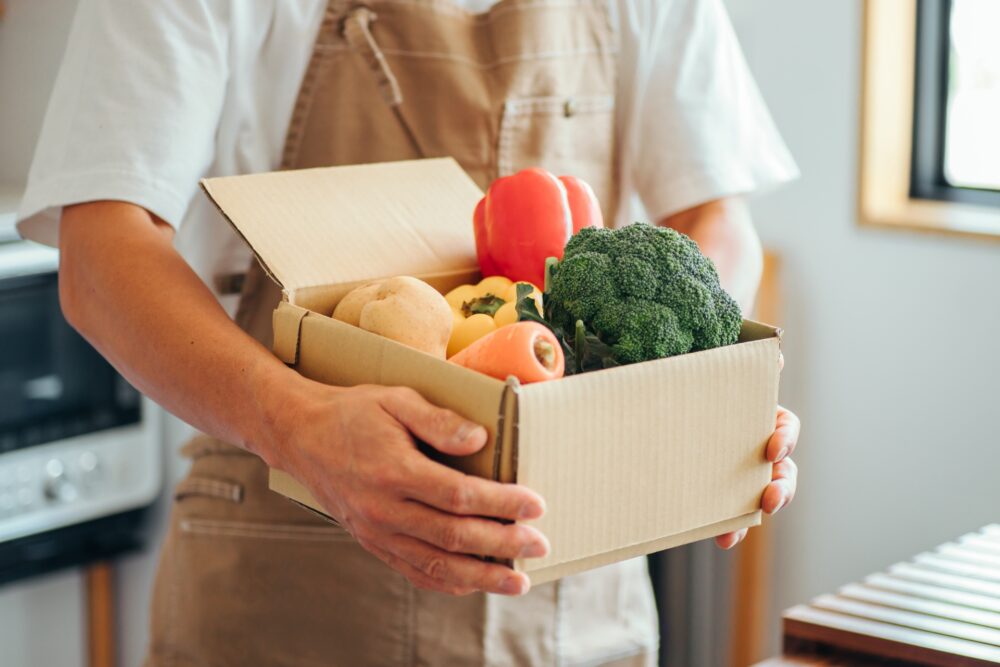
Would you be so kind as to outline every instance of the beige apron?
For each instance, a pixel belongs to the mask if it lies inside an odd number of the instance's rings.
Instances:
[[[180,484],[155,586],[149,666],[286,665],[290,666],[437,665],[653,665],[656,657],[656,613],[644,559],[633,560],[538,586],[519,599],[484,594],[456,597],[419,590],[360,547],[343,531],[268,491],[265,466],[257,457],[204,435],[184,447],[194,461],[189,476]],[[614,104],[617,45],[604,0],[503,0],[485,14],[471,14],[445,0],[330,0],[288,129],[282,167],[293,168],[453,155],[483,188],[494,178],[534,164],[583,177],[594,187],[609,219],[617,201]],[[279,297],[277,289],[254,264],[245,281],[237,322],[269,347],[271,313]]]

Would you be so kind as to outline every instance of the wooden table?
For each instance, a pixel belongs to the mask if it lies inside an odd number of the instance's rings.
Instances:
[[[756,667],[852,665],[857,667],[894,665],[928,665],[944,667],[1000,665],[1000,524],[993,524],[889,568],[886,572],[872,575],[860,582],[847,585],[834,594],[820,596],[810,603],[788,609],[783,615],[784,655],[761,663]]]

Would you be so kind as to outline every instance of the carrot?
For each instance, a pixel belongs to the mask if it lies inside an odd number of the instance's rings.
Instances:
[[[535,322],[522,321],[502,327],[482,337],[451,357],[449,361],[502,380],[514,375],[522,383],[528,383],[556,379],[563,376],[565,362],[563,352],[556,337],[547,327]]]

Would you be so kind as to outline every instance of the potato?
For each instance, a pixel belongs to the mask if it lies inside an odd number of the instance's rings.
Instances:
[[[376,298],[379,287],[383,281],[374,281],[354,289],[344,296],[334,309],[332,316],[333,318],[358,327],[363,307]]]
[[[451,307],[443,296],[428,284],[414,277],[400,276],[379,283],[374,299],[362,306],[359,322],[361,328],[388,338],[443,359],[445,355],[452,330],[454,316]]]

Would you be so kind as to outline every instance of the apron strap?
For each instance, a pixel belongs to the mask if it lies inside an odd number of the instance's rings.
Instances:
[[[412,129],[403,116],[400,110],[403,100],[403,96],[398,81],[370,29],[371,24],[377,19],[377,15],[369,8],[362,6],[351,10],[343,23],[343,36],[352,49],[359,55],[375,78],[380,93],[386,104],[390,107],[416,153],[420,157],[425,157],[426,153],[420,146]]]
[[[402,103],[403,97],[397,79],[386,61],[385,57],[375,40],[370,29],[370,24],[377,19],[377,15],[370,9],[362,6],[351,11],[346,18],[343,27],[343,34],[348,43],[363,59],[370,69],[376,76],[378,87],[383,98],[390,107],[397,107]]]

